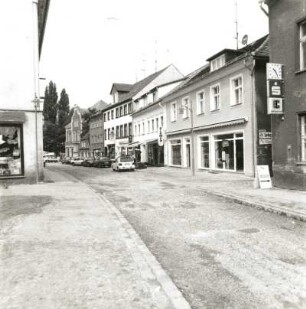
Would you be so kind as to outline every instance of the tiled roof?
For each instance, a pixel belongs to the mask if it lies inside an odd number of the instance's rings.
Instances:
[[[104,109],[104,108],[108,106],[108,103],[107,103],[102,100],[99,101],[90,107],[90,109],[96,109],[96,111],[100,111]]]
[[[154,73],[134,84],[133,84],[131,89],[128,93],[121,96],[119,104],[121,102],[123,102],[133,98],[133,96],[134,96],[150,83],[152,81],[164,71],[169,67],[167,67],[155,73]]]

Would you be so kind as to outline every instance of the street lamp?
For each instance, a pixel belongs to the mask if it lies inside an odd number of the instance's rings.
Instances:
[[[39,181],[39,168],[38,151],[38,128],[37,115],[37,111],[41,110],[40,109],[40,102],[41,102],[39,98],[38,98],[36,94],[35,93],[35,97],[33,101],[35,110],[35,134],[36,156],[36,183],[40,182]]]
[[[180,107],[179,109],[179,113],[182,114],[184,113],[184,110],[186,110],[190,111],[191,127],[191,164],[192,176],[195,176],[195,172],[194,147],[194,130],[193,117],[193,113],[192,102],[191,100],[189,106],[187,105],[182,105],[181,109]]]

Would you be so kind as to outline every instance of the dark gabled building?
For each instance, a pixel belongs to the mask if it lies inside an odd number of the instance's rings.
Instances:
[[[285,188],[306,190],[306,0],[265,0],[264,2],[268,5],[269,9],[270,51],[270,63],[283,64],[284,96],[284,113],[279,115],[272,115],[273,158],[274,184]]]

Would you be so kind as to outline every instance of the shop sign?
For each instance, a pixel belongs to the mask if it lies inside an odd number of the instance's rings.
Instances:
[[[162,130],[162,127],[160,127],[160,130],[158,138],[158,144],[159,146],[163,146],[164,144],[164,138]]]
[[[283,81],[281,80],[268,80],[268,97],[273,98],[281,98],[284,96],[283,91]]]
[[[265,145],[272,144],[272,133],[270,132],[263,131],[259,131],[259,145]]]
[[[280,98],[268,98],[268,114],[282,114],[284,113],[283,104],[284,99]]]
[[[257,174],[259,185],[259,186],[261,189],[265,189],[272,188],[272,184],[269,170],[269,166],[267,165],[257,165]]]

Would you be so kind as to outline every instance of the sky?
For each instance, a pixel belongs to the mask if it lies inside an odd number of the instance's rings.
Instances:
[[[41,94],[45,86],[51,80],[57,84],[58,94],[65,87],[70,99],[70,108],[76,104],[82,108],[88,108],[100,100],[111,103],[110,91],[113,83],[134,83],[170,64],[175,65],[185,76],[206,63],[206,59],[225,48],[236,48],[236,5],[237,1],[237,11],[239,48],[243,47],[241,40],[244,35],[248,34],[248,43],[258,39],[268,33],[268,18],[259,7],[258,0],[132,0],[51,0],[40,64],[40,77],[46,80],[41,85]]]

